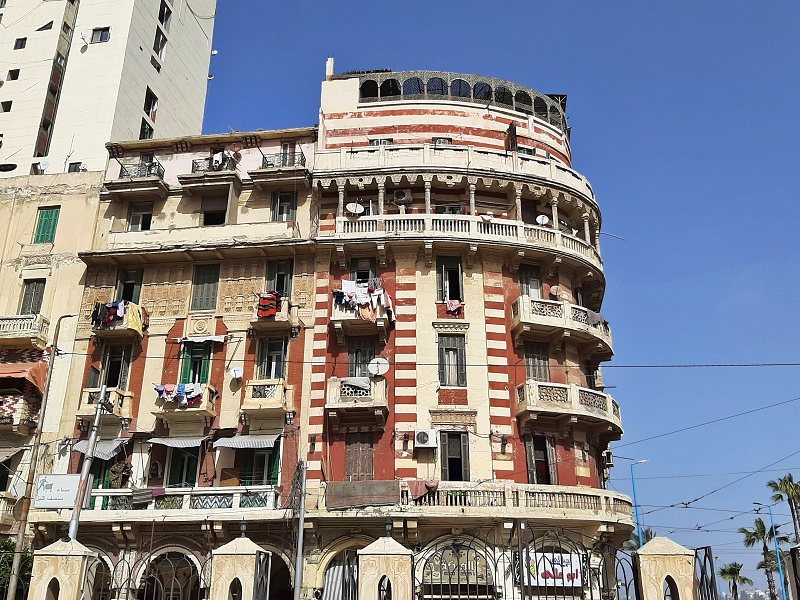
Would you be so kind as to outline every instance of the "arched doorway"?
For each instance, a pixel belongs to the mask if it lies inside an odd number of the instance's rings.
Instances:
[[[292,600],[293,596],[293,590],[289,568],[281,557],[273,552],[270,571],[270,600]]]
[[[674,580],[671,576],[667,575],[664,581],[663,586],[663,596],[664,600],[680,600],[678,591],[677,586]]]
[[[183,553],[170,551],[153,558],[146,567],[140,578],[140,583],[137,593],[137,600],[198,600],[202,599],[200,576],[195,562]]]
[[[470,538],[450,538],[441,541],[423,551],[417,563],[415,577],[423,597],[432,600],[442,600],[451,598],[480,600],[497,597],[497,586],[503,586],[498,572],[493,550],[477,540]]]
[[[52,578],[47,587],[46,596],[46,600],[58,600],[60,592],[60,584],[57,578]]]
[[[356,600],[358,592],[358,565],[356,549],[347,549],[339,552],[331,561],[325,571],[322,600]]]

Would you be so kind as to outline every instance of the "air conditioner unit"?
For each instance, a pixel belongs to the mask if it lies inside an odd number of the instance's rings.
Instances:
[[[402,205],[411,204],[413,200],[412,190],[408,189],[400,189],[394,191],[394,203],[398,205]]]
[[[613,454],[611,450],[604,450],[602,453],[602,457],[603,467],[610,468],[614,466],[613,458]]]
[[[420,430],[415,433],[414,442],[416,448],[438,448],[438,436],[436,430]]]

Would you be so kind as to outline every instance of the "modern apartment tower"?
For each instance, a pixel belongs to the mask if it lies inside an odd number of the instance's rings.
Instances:
[[[0,177],[34,174],[105,170],[108,157],[103,145],[108,141],[197,134],[201,132],[209,66],[216,0],[52,0],[48,1],[0,0]]]

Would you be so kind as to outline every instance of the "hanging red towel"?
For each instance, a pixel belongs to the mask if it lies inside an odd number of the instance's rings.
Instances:
[[[259,294],[259,298],[257,310],[257,314],[258,318],[267,318],[276,316],[281,298],[280,292],[271,291]]]

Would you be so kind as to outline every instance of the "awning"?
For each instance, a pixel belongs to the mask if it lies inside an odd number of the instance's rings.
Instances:
[[[177,437],[155,438],[151,438],[146,441],[150,444],[157,444],[172,448],[191,448],[200,446],[203,441],[208,438],[204,437]]]
[[[257,449],[273,448],[279,435],[241,435],[225,438],[221,438],[214,443],[215,448]]]
[[[0,448],[0,462],[3,462],[13,457],[20,452],[21,452],[25,449],[21,447],[13,447],[11,448]]]
[[[0,378],[16,378],[25,379],[29,381],[41,391],[43,391],[46,378],[47,364],[44,360],[34,362],[0,363]]]
[[[224,343],[227,336],[221,335],[216,335],[212,336],[187,336],[180,338],[173,338],[181,343],[202,343],[207,342]]]
[[[96,443],[94,453],[94,457],[103,460],[110,460],[116,456],[121,446],[125,444],[128,440],[127,438],[118,438],[111,440],[98,440]],[[77,451],[85,454],[88,448],[88,440],[82,440],[73,445],[73,451]]]

